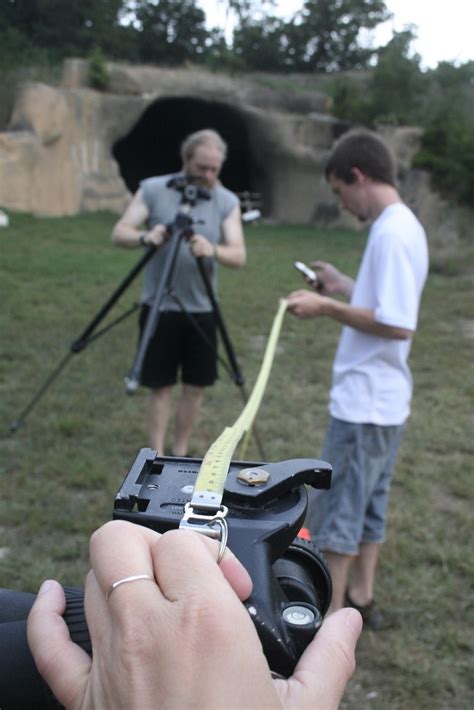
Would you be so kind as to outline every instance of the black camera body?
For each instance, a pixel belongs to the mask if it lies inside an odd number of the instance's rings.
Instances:
[[[297,459],[274,463],[231,462],[226,480],[222,503],[227,507],[228,545],[250,574],[253,582],[253,593],[245,604],[258,633],[271,670],[284,677],[290,676],[300,656],[314,636],[330,603],[332,586],[329,571],[323,558],[313,545],[297,536],[305,518],[307,507],[306,483],[322,490],[330,487],[331,465],[323,461],[311,459]],[[113,517],[149,527],[161,533],[180,526],[186,504],[190,503],[201,463],[200,459],[165,457],[157,457],[155,450],[144,448],[139,453],[115,498]]]
[[[300,656],[317,631],[331,600],[331,578],[324,559],[312,544],[298,537],[307,509],[306,483],[322,490],[330,487],[331,467],[327,462],[311,459],[298,459],[274,463],[231,462],[225,484],[223,503],[227,509],[228,545],[247,569],[253,581],[253,592],[245,604],[254,623],[272,673],[285,677],[290,676]],[[161,533],[180,526],[185,506],[190,502],[202,460],[190,458],[158,457],[153,449],[144,448],[138,454],[115,497],[113,517],[147,526]],[[0,590],[0,708],[34,707],[38,710],[49,710],[58,706],[37,670],[27,644],[26,619],[36,596],[32,593]],[[65,587],[66,607],[64,615],[72,639],[91,655],[92,650],[84,612],[84,594],[82,589]]]

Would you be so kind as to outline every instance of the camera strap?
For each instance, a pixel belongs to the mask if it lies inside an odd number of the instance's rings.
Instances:
[[[180,528],[194,529],[207,535],[222,540],[227,531],[225,520],[227,509],[222,503],[226,478],[233,455],[241,439],[245,436],[244,446],[248,440],[253,423],[262,399],[270,373],[287,303],[286,299],[281,299],[274,319],[260,370],[252,392],[247,403],[233,426],[225,428],[218,438],[211,444],[202,461],[194,488],[191,502],[186,504],[183,518],[180,524]]]

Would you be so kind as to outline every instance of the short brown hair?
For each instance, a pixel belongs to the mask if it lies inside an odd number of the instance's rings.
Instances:
[[[190,160],[193,156],[197,147],[204,144],[211,144],[220,150],[223,155],[223,159],[225,159],[227,154],[227,145],[218,132],[211,129],[202,129],[186,137],[181,145],[181,157],[183,161]]]
[[[325,171],[326,179],[332,176],[348,184],[354,183],[355,178],[352,168],[357,168],[365,175],[375,181],[395,186],[395,161],[389,149],[382,139],[376,133],[366,130],[351,130],[343,135],[336,143],[333,148],[326,164]]]

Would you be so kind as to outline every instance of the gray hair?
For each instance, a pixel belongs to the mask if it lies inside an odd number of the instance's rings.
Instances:
[[[224,161],[227,155],[227,144],[215,130],[209,129],[203,129],[191,134],[185,138],[181,145],[181,157],[184,162],[190,160],[193,156],[197,147],[201,145],[213,145],[222,152]]]

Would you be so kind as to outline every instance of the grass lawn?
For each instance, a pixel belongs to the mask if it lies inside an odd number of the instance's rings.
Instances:
[[[72,344],[142,253],[112,248],[109,236],[114,217],[106,213],[63,219],[36,219],[28,215],[10,214],[11,227],[0,230],[0,303],[0,392],[1,472],[0,487],[0,587],[34,591],[46,576],[79,586],[88,568],[87,543],[92,530],[111,517],[114,496],[138,449],[147,444],[144,432],[147,398],[143,391],[127,397],[123,380],[134,360],[137,319],[132,315],[72,359],[14,435],[8,432],[9,426],[66,354]],[[344,708],[396,709],[469,708],[474,706],[472,679],[472,587],[473,579],[472,520],[473,382],[472,347],[474,331],[472,262],[460,257],[447,264],[435,259],[424,294],[419,327],[410,358],[416,386],[413,407],[393,485],[388,535],[379,573],[378,600],[395,623],[392,630],[379,633],[365,632],[358,646],[358,668],[343,703]],[[365,233],[263,226],[247,227],[248,265],[243,272],[220,268],[219,285],[222,312],[250,392],[255,380],[280,296],[305,285],[292,262],[325,258],[354,276],[365,241]],[[298,457],[318,457],[327,417],[327,399],[333,356],[341,326],[327,320],[299,321],[286,314],[270,379],[256,423],[268,460],[275,461]],[[242,409],[241,393],[222,367],[220,381],[211,389],[190,445],[201,456],[224,427],[233,423]],[[110,315],[116,316],[139,300],[140,276]],[[259,460],[259,452],[252,440],[246,458]]]

